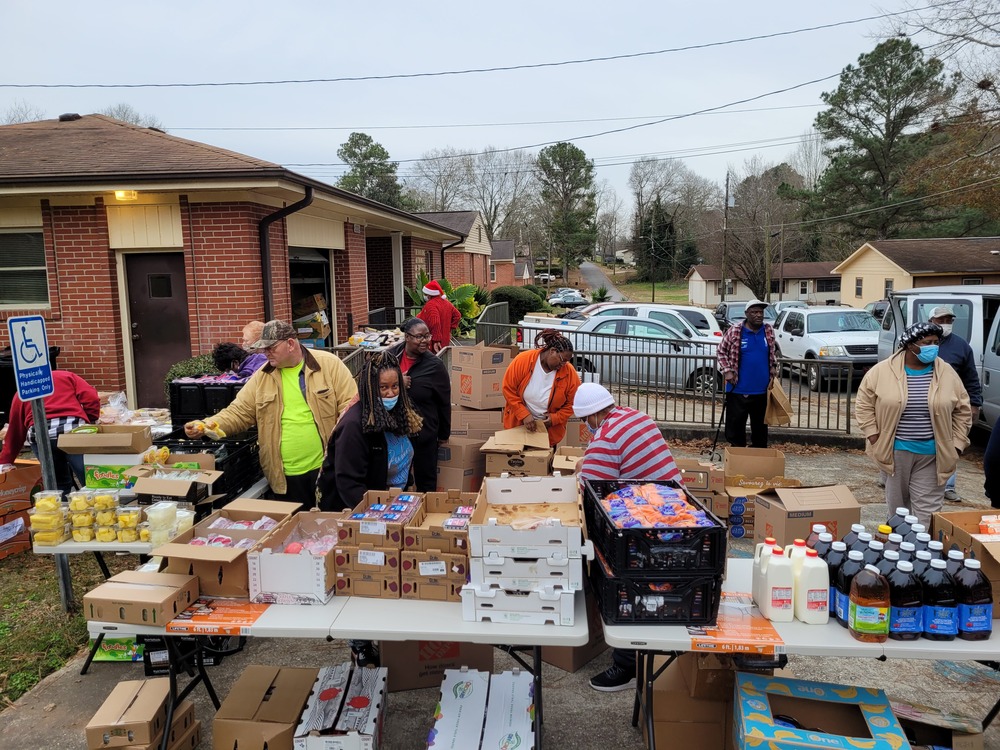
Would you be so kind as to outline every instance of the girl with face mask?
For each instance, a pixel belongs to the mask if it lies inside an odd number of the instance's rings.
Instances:
[[[934,323],[917,323],[907,329],[901,337],[899,351],[875,366],[866,374],[859,387],[856,402],[856,417],[866,439],[866,451],[887,475],[885,491],[889,508],[909,507],[925,526],[930,523],[932,514],[943,507],[946,481],[956,468],[958,456],[969,444],[968,434],[971,424],[971,409],[969,396],[954,368],[938,357],[939,341],[943,334],[942,328]]]

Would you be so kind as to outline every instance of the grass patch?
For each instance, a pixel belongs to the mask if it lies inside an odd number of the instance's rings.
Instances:
[[[688,285],[686,281],[656,282],[655,287],[655,298],[653,284],[649,282],[628,281],[624,282],[620,281],[621,273],[618,280],[612,279],[619,291],[632,302],[648,302],[680,304],[685,305],[689,304]]]
[[[0,709],[5,708],[33,687],[46,676],[58,670],[89,644],[85,619],[79,610],[70,614],[63,612],[59,594],[58,580],[53,557],[25,552],[0,561],[0,688]],[[79,607],[85,593],[104,580],[93,554],[69,555],[70,568],[75,597]],[[109,554],[105,558],[112,573],[134,568],[139,563],[136,555],[117,556]]]

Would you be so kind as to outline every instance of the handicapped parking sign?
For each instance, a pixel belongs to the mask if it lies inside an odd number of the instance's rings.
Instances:
[[[44,320],[41,316],[23,316],[8,319],[7,323],[14,365],[18,394],[23,402],[46,397],[55,392]]]

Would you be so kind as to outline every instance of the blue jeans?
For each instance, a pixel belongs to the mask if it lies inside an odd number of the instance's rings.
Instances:
[[[948,479],[945,486],[946,490],[956,490],[957,469]]]
[[[73,491],[76,487],[74,480],[74,474],[81,488],[85,485],[85,475],[83,454],[68,454],[57,448],[57,440],[51,438],[50,443],[57,489],[67,492]],[[37,442],[33,439],[30,445],[34,455],[38,458]]]

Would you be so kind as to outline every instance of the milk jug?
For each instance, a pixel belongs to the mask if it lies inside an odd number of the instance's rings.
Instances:
[[[796,577],[793,596],[795,618],[807,624],[826,624],[829,619],[829,575],[827,563],[820,559],[816,550],[808,549]]]
[[[756,544],[754,553],[752,575],[752,595],[754,602],[756,602],[763,613],[763,604],[761,591],[763,587],[763,577],[769,560],[771,548],[777,545],[776,539],[772,537],[766,537],[764,542]]]
[[[763,598],[765,609],[764,616],[775,622],[791,622],[794,618],[794,577],[791,559],[785,556],[783,550],[779,547],[774,547],[764,575]]]
[[[791,561],[793,574],[797,575],[805,558],[807,549],[806,541],[802,539],[794,539],[793,544],[785,546],[785,556]]]

